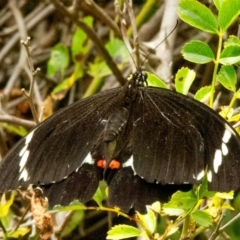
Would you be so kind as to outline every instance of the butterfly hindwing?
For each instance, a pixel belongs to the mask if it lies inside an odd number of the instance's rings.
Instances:
[[[84,162],[81,167],[69,175],[67,178],[55,183],[50,184],[41,186],[44,192],[45,196],[48,197],[50,209],[51,208],[56,205],[61,205],[65,206],[70,204],[74,200],[78,200],[84,203],[90,200],[93,196],[97,189],[99,182],[102,178],[102,170],[94,165],[89,164]]]

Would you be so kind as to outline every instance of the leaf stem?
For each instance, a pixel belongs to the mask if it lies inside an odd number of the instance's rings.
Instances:
[[[211,87],[211,92],[209,105],[212,109],[213,106],[214,96],[216,81],[218,68],[219,67],[219,63],[220,55],[222,47],[223,33],[221,32],[219,32],[219,37],[217,53],[216,58],[214,62],[214,68]]]
[[[190,214],[188,214],[188,216],[187,214],[183,223],[182,233],[181,234],[181,238],[179,239],[185,239],[188,233],[189,226],[190,220]]]
[[[233,98],[232,98],[230,103],[228,107],[226,112],[225,113],[223,117],[226,119],[235,102],[237,99],[237,93],[234,93]]]

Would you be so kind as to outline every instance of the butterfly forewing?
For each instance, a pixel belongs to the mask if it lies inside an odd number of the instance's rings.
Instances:
[[[211,189],[222,191],[228,191],[240,185],[240,180],[236,180],[233,176],[238,176],[240,173],[239,165],[240,141],[234,130],[216,113],[206,106],[186,96],[163,89],[150,88],[145,88],[141,103],[135,113],[135,118],[133,140],[133,145],[134,167],[138,175],[150,182],[156,182],[164,184],[173,183],[171,184],[189,183],[194,184],[199,182],[202,178],[207,167],[208,173],[209,185]]]
[[[27,136],[20,141],[12,150],[0,165],[0,191],[4,191],[22,186],[26,187],[30,184],[47,184],[55,181],[59,181],[66,177],[80,167],[85,158],[98,138],[100,133],[104,129],[105,121],[118,105],[118,95],[121,91],[121,88],[117,88],[103,92],[82,100],[60,111],[42,123]]]

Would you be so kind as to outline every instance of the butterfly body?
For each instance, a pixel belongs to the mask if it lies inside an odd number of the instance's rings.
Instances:
[[[145,205],[158,200],[166,201],[172,193],[178,190],[189,190],[193,184],[200,183],[206,169],[210,189],[218,191],[226,191],[237,189],[240,185],[239,173],[240,139],[232,127],[214,111],[206,106],[186,96],[164,89],[145,86],[147,75],[143,72],[136,72],[125,86],[102,92],[88,98],[79,101],[58,112],[42,123],[27,136],[20,141],[6,157],[0,165],[0,191],[2,192],[22,186],[26,187],[30,184],[41,186],[49,200],[50,206],[57,204],[65,205],[76,199],[85,202],[91,199],[97,188],[100,180],[105,179],[109,187],[108,202],[110,206],[117,206],[126,212],[133,207],[137,210],[144,211]]]

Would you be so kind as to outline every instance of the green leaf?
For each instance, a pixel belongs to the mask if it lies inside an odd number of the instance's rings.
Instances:
[[[49,77],[53,77],[58,73],[60,73],[62,78],[64,74],[64,71],[68,65],[69,63],[69,55],[67,47],[60,43],[56,45],[55,45],[52,50],[50,56],[50,58],[47,65],[47,73]]]
[[[209,181],[208,183],[208,178],[207,174],[203,174],[205,175],[203,176],[201,184],[200,184],[198,188],[197,186],[198,194],[197,192],[198,198],[198,200],[203,199],[201,198],[207,197],[209,198],[214,196],[215,194],[216,193],[212,191],[208,191],[208,187]]]
[[[236,45],[240,46],[240,39],[237,37],[233,35],[231,35],[224,44],[224,48],[225,48],[232,45]]]
[[[220,59],[219,62],[224,65],[231,65],[236,63],[240,61],[240,46],[236,45],[231,45],[229,46],[228,46],[224,49],[223,50],[220,55]]]
[[[30,227],[18,227],[17,230],[9,232],[8,234],[7,232],[7,237],[10,239],[19,239],[21,238],[30,232],[31,228],[30,230]]]
[[[91,45],[90,41],[88,41],[88,37],[87,35],[82,29],[78,28],[77,28],[73,36],[71,47],[71,51],[73,60],[75,62],[80,62],[80,61],[86,54],[88,52]],[[87,17],[86,17],[82,20],[90,27],[92,27],[93,23],[93,18],[89,16]]]
[[[83,76],[83,72],[82,65],[78,63],[75,63],[75,67],[74,71],[71,75],[71,76],[67,78],[62,81],[55,87],[51,93],[51,97],[56,100],[60,100],[63,99],[69,90],[77,80]]]
[[[67,236],[72,233],[72,232],[75,228],[80,225],[83,219],[84,219],[85,211],[81,210],[77,210],[79,211],[73,211],[70,219],[67,219],[69,220],[65,222],[64,227],[61,231],[61,236],[60,234],[61,239],[66,236]]]
[[[0,123],[0,126],[7,130],[8,132],[19,135],[19,136],[23,137],[28,134],[28,131],[22,126],[17,126],[6,123]]]
[[[14,195],[13,191],[12,191],[9,199],[6,198],[6,194],[4,192],[3,195],[1,196],[0,203],[0,219],[8,215],[10,210],[10,208],[14,200]]]
[[[74,201],[67,206],[62,206],[58,205],[53,208],[53,210],[50,210],[47,212],[51,213],[65,211],[81,210],[86,210],[86,206],[78,201]]]
[[[102,207],[100,206],[102,206],[102,202],[104,198],[101,190],[99,186],[93,197],[93,199],[97,202],[98,206]]]
[[[196,75],[194,71],[189,69],[190,68],[182,68],[180,69],[179,69],[175,77],[175,84],[177,92],[181,93],[185,95],[188,93],[191,86],[195,78],[195,74]]]
[[[202,64],[210,62],[214,60],[214,54],[212,50],[209,45],[201,41],[195,40],[194,40],[189,43],[185,44],[181,52],[182,52],[184,58],[189,61]]]
[[[234,191],[229,191],[231,192],[218,192],[217,191],[216,196],[223,199],[233,199],[234,195]]]
[[[173,194],[171,200],[167,203],[164,204],[163,209],[164,212],[170,215],[176,215],[176,216],[184,212],[188,211],[192,208],[194,207],[197,202],[197,197],[192,190],[188,192],[181,192],[179,191]]]
[[[139,219],[151,234],[153,234],[156,228],[157,219],[155,214],[151,209],[151,208],[147,206],[147,214],[143,214],[137,213],[137,215]]]
[[[236,72],[233,66],[229,65],[225,66],[222,66],[217,76],[218,81],[227,89],[233,92],[237,91],[236,90],[236,86],[237,80]]]
[[[219,12],[218,20],[220,28],[221,28],[222,32],[225,32],[230,25],[234,22],[239,15],[240,13],[240,1],[238,0],[226,0],[224,1],[223,1],[220,9]]]
[[[178,10],[178,14],[181,19],[190,25],[199,29],[203,31],[215,34],[219,33],[218,32],[218,24],[216,19],[212,12],[206,6],[195,0],[183,0],[179,2]]]
[[[196,93],[194,97],[194,99],[195,99],[201,102],[205,102],[209,100],[211,93],[211,86],[206,86],[201,88],[200,88]]]
[[[212,217],[207,213],[203,211],[195,211],[191,213],[191,217],[193,218],[195,222],[201,226],[206,227],[208,227],[212,225],[212,221],[213,221]]]
[[[213,1],[215,5],[218,10],[220,9],[224,0],[213,0]]]
[[[118,65],[119,67],[119,63],[125,63],[129,61],[131,57],[130,56],[129,52],[127,51],[126,46],[124,42],[116,38],[114,38],[105,45],[105,47],[111,56],[114,58]],[[122,67],[123,66],[120,66],[120,70]]]
[[[148,78],[147,77],[148,86],[152,86],[156,87],[163,88],[167,89],[168,88],[166,84],[163,80],[159,78],[155,75],[151,73],[147,72]]]
[[[127,225],[118,225],[113,227],[112,228],[112,229],[108,231],[108,234],[106,239],[124,239],[132,237],[136,237],[141,235],[141,231],[137,228]]]

